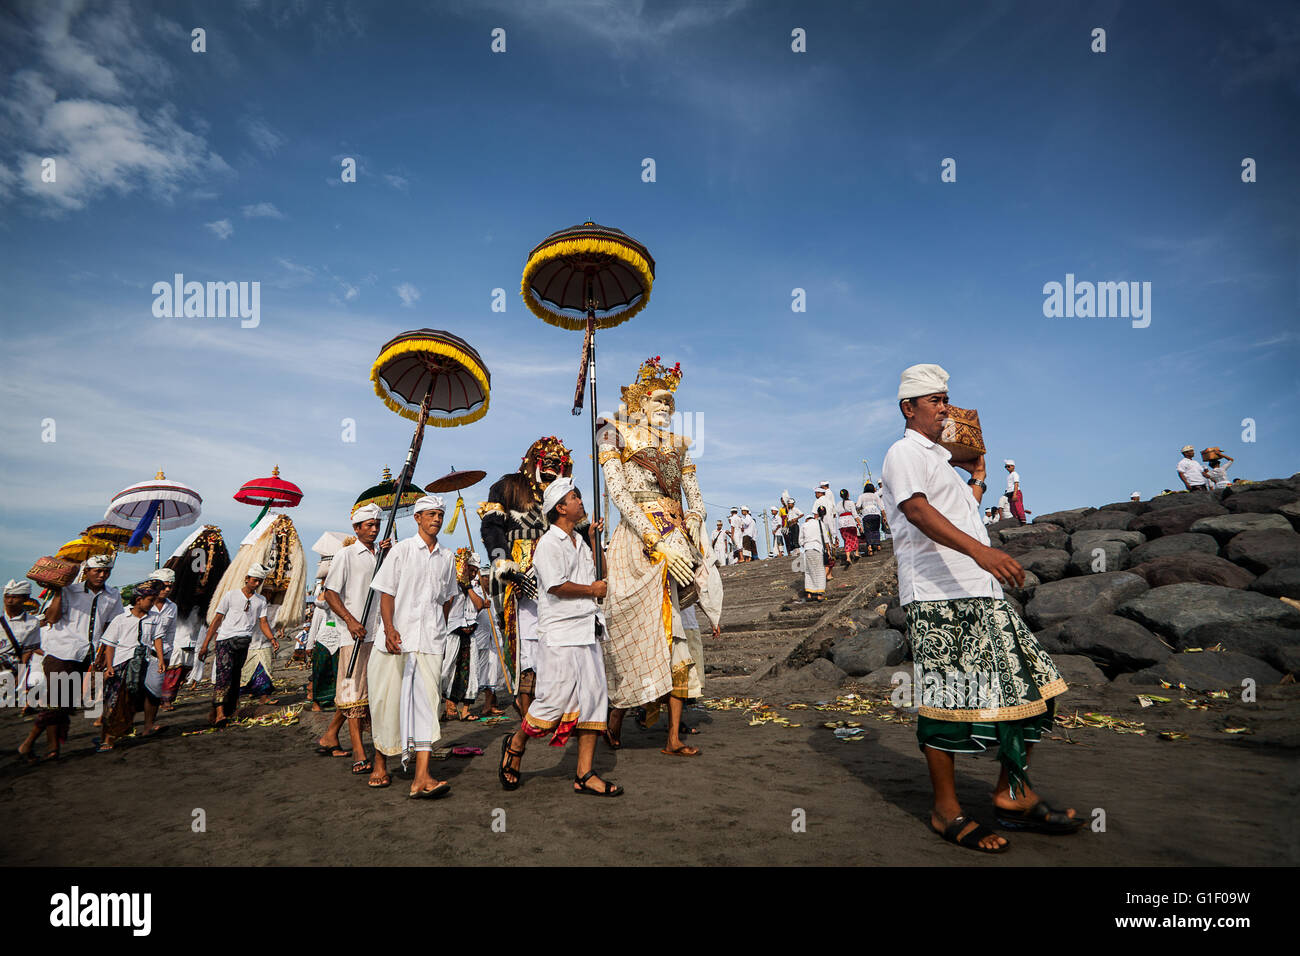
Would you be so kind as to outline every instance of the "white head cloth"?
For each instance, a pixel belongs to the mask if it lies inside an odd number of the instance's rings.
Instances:
[[[265,579],[269,574],[269,570],[259,563],[255,563],[250,567],[246,573],[245,577],[253,577],[259,579]]]
[[[175,584],[175,572],[169,568],[161,568],[154,571],[149,575],[149,579],[160,581],[167,584]]]
[[[1194,452],[1194,447],[1190,445],[1186,445],[1180,450],[1183,452]]]
[[[542,505],[542,511],[544,515],[549,513],[556,505],[574,489],[573,479],[569,477],[562,477],[556,479],[549,484],[545,490]]]
[[[475,567],[481,568],[483,564],[481,557],[477,552],[471,552],[470,560]]]
[[[414,505],[413,514],[417,514],[425,511],[436,510],[445,512],[445,506],[442,497],[437,495],[426,495],[418,499]]]
[[[352,525],[356,525],[369,520],[376,520],[381,518],[382,512],[380,508],[374,503],[370,503],[357,509],[352,515],[350,519]]]
[[[112,553],[108,554],[95,555],[88,559],[85,566],[90,569],[112,569],[115,563],[115,554]]]
[[[1010,466],[1015,467],[1015,462],[1011,459],[1005,459],[1004,462],[1004,466]]]
[[[914,398],[939,392],[947,392],[949,375],[941,366],[933,364],[917,364],[906,369],[901,373],[898,400]]]
[[[5,586],[3,592],[5,596],[29,596],[31,591],[31,586],[29,582],[11,579]]]

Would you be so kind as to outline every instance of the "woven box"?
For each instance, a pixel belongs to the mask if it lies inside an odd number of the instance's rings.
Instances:
[[[54,556],[45,556],[37,560],[26,576],[44,587],[65,587],[75,581],[79,565]]]
[[[1213,459],[1223,457],[1222,451],[1219,446],[1211,446],[1201,451],[1202,461],[1207,462]]]
[[[962,460],[974,458],[984,455],[986,451],[980,426],[978,412],[972,409],[964,409],[949,405],[949,415],[938,443],[946,448],[955,460]]]

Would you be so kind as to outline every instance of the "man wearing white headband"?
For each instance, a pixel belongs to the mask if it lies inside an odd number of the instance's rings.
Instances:
[[[222,729],[237,712],[240,689],[240,675],[249,651],[254,631],[258,629],[277,652],[279,645],[267,622],[267,601],[258,591],[269,572],[261,564],[254,564],[246,573],[241,589],[226,592],[218,603],[214,617],[208,629],[198,655],[201,660],[206,657],[209,644],[215,642],[216,652],[213,724]]]
[[[819,532],[824,548],[822,558],[825,569],[825,582],[833,579],[834,552],[838,536],[838,528],[835,516],[835,505],[828,491],[828,486],[824,483],[815,490],[810,515],[816,515],[819,523]]]
[[[730,515],[727,522],[730,533],[730,542],[729,553],[732,558],[731,563],[740,563],[743,559],[743,521],[737,506],[732,506]]]
[[[106,584],[114,563],[114,554],[94,556],[85,563],[82,578],[61,589],[53,588],[54,596],[44,611],[42,643],[47,702],[50,706],[36,717],[36,728],[48,730],[50,747],[46,757],[57,758],[62,743],[66,741],[72,710],[79,700],[85,674],[98,651],[100,640],[109,623],[125,610],[118,590]]]
[[[1014,460],[1008,459],[1004,461],[1004,467],[1007,472],[1006,487],[1005,495],[1013,516],[1023,525],[1026,521],[1026,514],[1023,507],[1023,499],[1020,486],[1020,476],[1016,468]]]
[[[785,554],[782,520],[777,506],[771,506],[769,514],[765,516],[766,525],[770,540],[768,558]]]
[[[1180,480],[1188,491],[1210,491],[1209,476],[1209,471],[1195,461],[1195,451],[1193,445],[1185,445],[1181,450],[1181,457],[1177,464],[1177,472]]]
[[[487,717],[500,715],[505,711],[497,706],[498,695],[507,692],[501,656],[498,651],[492,617],[493,609],[489,601],[476,615],[476,629],[473,636],[476,658],[476,683],[485,694],[480,716]],[[476,551],[471,556],[472,563],[479,569],[478,589],[485,598],[489,593],[490,581],[487,565]]]
[[[608,593],[606,580],[596,580],[593,550],[574,530],[586,515],[582,500],[571,479],[565,478],[548,485],[542,506],[550,526],[534,552],[533,565],[538,577],[539,613],[539,663],[536,695],[517,732],[503,736],[499,778],[504,790],[517,790],[521,781],[521,762],[528,740],[549,735],[553,746],[564,746],[572,733],[578,736],[578,752],[573,792],[606,797],[621,796],[622,788],[595,775],[593,765],[597,737],[607,729],[608,701],[603,653],[598,642],[604,631],[598,601]],[[598,546],[602,521],[590,523],[591,546]]]
[[[1002,826],[1056,834],[1074,833],[1082,824],[1073,811],[1054,810],[1031,790],[1027,775],[1028,753],[1053,722],[1054,698],[1067,690],[1059,671],[1003,594],[1000,584],[1022,586],[1024,570],[1009,554],[992,548],[979,513],[986,471],[983,457],[958,461],[938,442],[949,414],[947,373],[937,365],[917,365],[902,373],[898,397],[906,432],[888,451],[882,469],[884,506],[893,532],[900,598],[913,642],[919,701],[917,736],[928,765],[933,791],[930,827],[946,840],[975,851],[998,853],[1009,847],[1005,839],[964,815],[955,790],[954,753],[978,753],[996,745],[1002,769],[994,794],[994,812]],[[956,672],[980,677],[972,700],[960,686],[956,698],[945,678]],[[964,483],[953,466],[971,474]]]
[[[365,622],[361,621],[379,555],[390,547],[391,541],[377,544],[382,517],[380,508],[372,503],[357,509],[350,517],[357,540],[335,552],[323,585],[322,597],[330,613],[324,627],[346,630],[334,654],[320,642],[313,650],[313,687],[333,685],[336,710],[326,731],[318,741],[318,753],[336,757],[355,756],[350,771],[354,774],[371,774],[374,763],[366,757],[362,733],[369,716],[368,667],[376,635],[382,640],[379,596],[373,599]],[[339,737],[344,721],[348,723],[351,751],[342,747]]]
[[[757,521],[750,512],[747,506],[741,506],[741,527],[742,561],[749,561],[756,557],[756,541]]]
[[[418,799],[443,797],[451,786],[430,776],[432,746],[441,738],[438,719],[439,691],[447,617],[458,589],[453,552],[437,542],[445,512],[442,498],[428,494],[417,501],[413,512],[419,534],[395,544],[370,584],[379,599],[382,624],[382,646],[376,645],[371,653],[368,678],[374,754],[370,787],[387,787],[390,782],[386,758],[400,754],[404,768],[414,753],[416,767],[409,796]]]

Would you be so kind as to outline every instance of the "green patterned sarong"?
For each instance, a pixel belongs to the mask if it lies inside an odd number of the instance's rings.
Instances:
[[[1051,699],[1068,689],[1053,662],[1012,607],[1002,599],[979,597],[937,601],[911,602],[905,608],[917,677],[915,694],[918,701],[918,745],[956,753],[980,753],[996,742],[998,757],[1008,771],[1014,794],[1027,786],[1027,745],[1038,742],[1052,724],[1054,709]]]
[[[337,675],[337,652],[330,654],[321,643],[316,643],[313,648],[311,660],[312,700],[322,707],[333,706],[335,698]]]

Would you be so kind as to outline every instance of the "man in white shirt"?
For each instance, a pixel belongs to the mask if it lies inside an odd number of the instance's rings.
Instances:
[[[730,531],[723,527],[723,521],[718,519],[711,543],[711,548],[716,558],[725,566],[733,563],[732,537]]]
[[[579,743],[573,792],[606,797],[622,796],[624,789],[597,776],[593,768],[596,739],[607,727],[608,702],[603,654],[598,642],[604,631],[598,601],[607,595],[606,580],[596,580],[592,550],[573,529],[586,517],[581,498],[571,478],[559,478],[547,487],[542,506],[550,525],[534,552],[533,565],[538,576],[539,652],[545,663],[538,669],[537,693],[518,730],[503,737],[499,777],[504,789],[513,790],[519,787],[522,758],[529,738],[550,735],[552,746],[564,746],[575,732]],[[603,522],[591,522],[592,543],[598,542]]]
[[[416,502],[413,513],[418,535],[396,543],[374,576],[370,587],[379,594],[384,643],[372,650],[368,676],[374,757],[369,786],[379,788],[390,785],[386,758],[400,754],[404,768],[415,755],[415,771],[409,796],[414,799],[441,798],[451,791],[448,782],[435,780],[430,772],[431,751],[441,735],[438,718],[440,682],[447,620],[457,589],[453,552],[437,542],[446,508],[438,495],[426,495]]]
[[[741,507],[741,529],[742,561],[750,561],[756,557],[756,540],[757,522],[746,505]]]
[[[336,710],[326,731],[318,741],[318,752],[334,756],[354,755],[352,774],[370,774],[374,768],[367,758],[362,737],[362,728],[369,715],[368,665],[376,634],[380,629],[380,598],[370,599],[370,608],[364,624],[360,619],[364,615],[379,554],[388,549],[390,541],[377,546],[382,514],[378,506],[372,503],[357,509],[350,518],[357,540],[335,552],[323,586],[323,599],[330,613],[322,630],[337,631],[338,651],[334,698]],[[342,748],[339,735],[345,720],[348,725],[352,749],[348,751]]]
[[[733,506],[728,521],[728,525],[730,532],[730,544],[729,551],[733,559],[732,563],[739,563],[743,561],[743,522],[738,507]]]
[[[801,524],[803,512],[796,507],[795,500],[789,496],[788,490],[783,490],[781,498],[781,508],[779,512],[783,519],[783,528],[787,554],[792,555],[798,552]]]
[[[61,589],[53,588],[54,596],[44,611],[42,641],[47,707],[36,718],[36,727],[50,731],[50,748],[46,758],[57,759],[62,742],[66,741],[72,710],[83,694],[83,676],[89,668],[102,636],[111,620],[125,610],[118,590],[106,584],[116,559],[113,554],[93,556],[85,563],[81,581],[76,581]]]
[[[927,759],[934,795],[930,827],[946,840],[973,850],[997,853],[1007,849],[1007,840],[964,816],[955,791],[954,753],[977,753],[996,745],[1002,768],[994,796],[995,813],[1002,826],[1051,833],[1073,833],[1083,824],[1072,811],[1053,810],[1030,789],[1027,773],[1029,751],[1051,725],[1054,707],[1048,702],[1067,688],[1053,662],[1003,595],[999,583],[1022,586],[1025,572],[1012,557],[989,546],[988,534],[979,517],[979,504],[986,487],[984,458],[954,462],[938,441],[948,414],[948,373],[936,365],[917,365],[903,371],[897,399],[907,426],[903,437],[890,448],[882,469],[884,505],[893,530],[899,592],[912,639],[919,696],[918,741]],[[971,479],[964,484],[953,467],[970,472]]]
[[[135,715],[148,696],[152,696],[153,706],[144,726],[144,736],[150,736],[158,730],[152,722],[157,710],[158,695],[145,688],[149,670],[161,677],[166,658],[163,646],[161,617],[154,612],[154,601],[160,589],[159,582],[148,580],[135,586],[130,609],[125,613],[115,617],[103,634],[96,662],[105,672],[103,730],[102,738],[96,752],[106,752],[114,749],[115,743],[131,732]]]
[[[209,643],[215,644],[216,663],[213,681],[214,688],[212,724],[222,729],[237,712],[240,689],[240,677],[255,632],[259,632],[278,651],[278,643],[267,622],[267,600],[258,592],[269,571],[259,564],[254,564],[245,575],[243,586],[238,590],[229,591],[222,596],[199,651],[199,659],[206,659]]]
[[[478,656],[474,636],[478,628],[478,615],[488,604],[486,593],[478,587],[479,569],[479,557],[466,547],[459,547],[455,552],[458,589],[448,616],[441,680],[441,689],[444,701],[444,720],[471,721],[470,706],[476,699],[478,691],[477,678]]]
[[[835,514],[835,504],[828,492],[828,483],[824,482],[814,493],[814,499],[809,514],[817,516],[825,549],[823,554],[826,581],[833,580],[833,571],[835,544],[838,537],[838,529]]]
[[[1010,512],[1023,525],[1026,521],[1026,514],[1023,507],[1023,498],[1020,486],[1020,477],[1015,468],[1014,460],[1006,459],[1004,463],[1004,468],[1007,472],[1005,497],[1009,504]]]
[[[1177,465],[1177,471],[1180,479],[1188,491],[1207,491],[1211,489],[1208,480],[1209,472],[1194,460],[1195,451],[1192,445],[1185,445],[1181,450],[1182,456]]]
[[[780,555],[785,555],[786,551],[785,546],[784,531],[778,507],[773,505],[770,510],[770,514],[766,516],[767,528],[770,539],[768,558]]]

